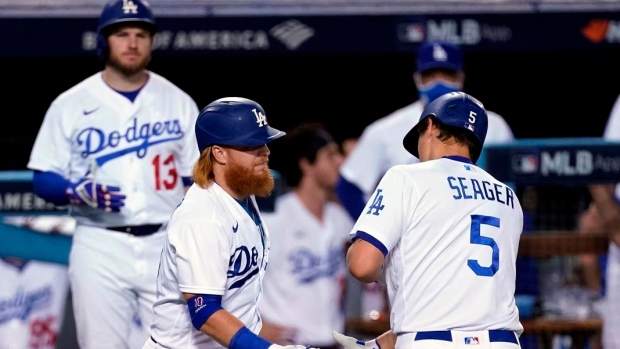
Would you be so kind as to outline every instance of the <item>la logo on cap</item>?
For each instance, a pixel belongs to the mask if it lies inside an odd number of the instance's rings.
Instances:
[[[448,57],[448,55],[444,48],[440,45],[436,44],[437,45],[433,45],[433,59],[436,61],[447,61]]]

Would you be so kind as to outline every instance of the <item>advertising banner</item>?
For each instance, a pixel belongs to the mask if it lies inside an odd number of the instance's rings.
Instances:
[[[511,13],[405,16],[388,15],[239,17],[226,17],[156,18],[159,28],[154,49],[161,55],[230,55],[380,53],[413,52],[421,42],[427,39],[443,39],[461,44],[467,51],[512,51],[605,50],[620,49],[620,13],[571,13]],[[0,23],[0,56],[80,56],[95,55],[97,18],[1,18]]]

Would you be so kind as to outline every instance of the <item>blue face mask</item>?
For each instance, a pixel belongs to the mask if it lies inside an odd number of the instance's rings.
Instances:
[[[457,83],[451,83],[443,81],[436,81],[419,87],[418,91],[421,99],[427,104],[431,102],[435,99],[444,94],[451,92],[456,92],[461,90],[461,84]]]

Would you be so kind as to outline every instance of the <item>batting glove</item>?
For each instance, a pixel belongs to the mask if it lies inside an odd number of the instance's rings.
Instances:
[[[376,339],[368,340],[370,341],[365,341],[359,340],[353,337],[347,336],[339,333],[333,330],[332,334],[333,338],[341,345],[342,345],[344,349],[381,349],[381,348]]]
[[[75,183],[71,183],[66,190],[66,193],[71,203],[78,205],[84,205],[103,210],[107,212],[119,212],[121,207],[124,206],[124,199],[127,197],[121,193],[119,187],[109,186],[96,183],[92,177],[86,177]]]

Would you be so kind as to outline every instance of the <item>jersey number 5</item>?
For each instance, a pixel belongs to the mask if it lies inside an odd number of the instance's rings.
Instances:
[[[162,162],[159,154],[153,158],[152,163],[154,168],[155,178],[155,190],[159,191],[163,189],[166,190],[170,190],[174,189],[177,184],[178,180],[178,172],[177,172],[173,155],[169,155]]]
[[[481,225],[489,225],[498,228],[500,227],[500,222],[499,218],[495,217],[480,215],[471,215],[470,243],[488,246],[492,248],[492,261],[490,266],[486,267],[481,266],[477,260],[469,259],[467,263],[470,269],[472,269],[476,275],[490,277],[496,274],[499,268],[499,248],[494,239],[489,237],[482,236],[480,231]]]

